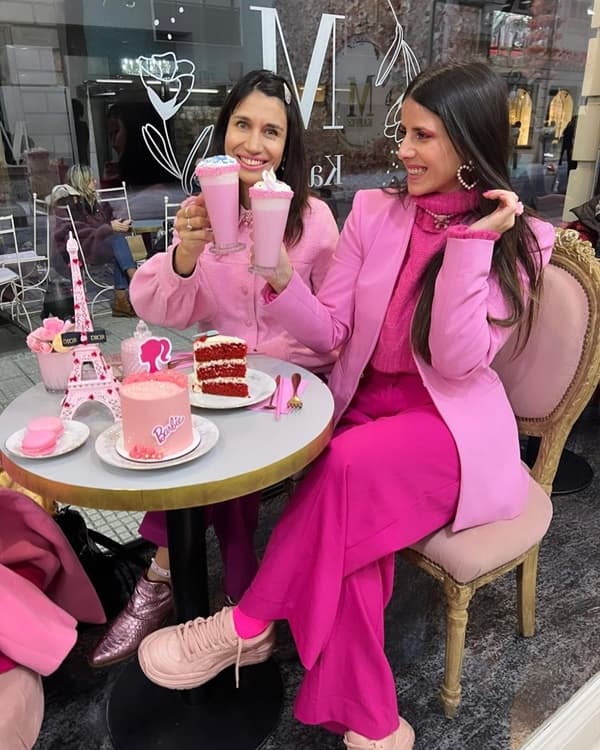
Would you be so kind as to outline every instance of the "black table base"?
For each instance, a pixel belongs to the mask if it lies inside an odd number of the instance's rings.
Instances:
[[[283,686],[279,670],[273,661],[240,669],[240,688],[236,690],[233,668],[227,669],[208,685],[192,693],[200,699],[190,702],[182,692],[158,687],[147,680],[135,659],[119,677],[110,695],[107,710],[107,720],[111,740],[116,750],[180,750],[187,747],[196,750],[215,750],[219,748],[231,748],[237,750],[256,750],[262,746],[275,729],[280,719],[283,697]]]
[[[582,457],[565,448],[562,453],[553,484],[552,495],[555,496],[573,494],[581,491],[590,485],[593,480],[594,474],[593,470],[587,461]],[[536,437],[529,437],[527,443],[525,461],[530,468],[534,465],[540,444],[540,439]]]
[[[166,689],[155,685],[144,676],[136,659],[125,668],[112,689],[107,708],[107,721],[111,740],[116,750],[256,750],[262,746],[277,726],[283,706],[283,685],[279,669],[274,661],[240,669],[240,688],[236,689],[233,667],[226,670],[205,686],[191,690],[181,691]],[[209,615],[209,602],[204,513],[202,507],[167,511],[170,564],[177,623]]]

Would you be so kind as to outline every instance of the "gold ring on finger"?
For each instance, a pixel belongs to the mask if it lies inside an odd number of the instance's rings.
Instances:
[[[190,219],[189,218],[188,214],[189,206],[186,206],[184,210],[184,215],[186,219]]]

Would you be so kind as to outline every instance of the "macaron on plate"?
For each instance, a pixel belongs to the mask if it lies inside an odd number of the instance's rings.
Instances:
[[[8,451],[14,455],[24,458],[33,459],[56,457],[72,451],[84,444],[90,433],[89,427],[84,423],[73,420],[62,420],[56,417],[41,417],[30,421],[27,427],[17,431],[7,438],[5,445]]]

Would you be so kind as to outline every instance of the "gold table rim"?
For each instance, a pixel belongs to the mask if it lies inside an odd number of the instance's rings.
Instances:
[[[6,452],[0,450],[3,466],[12,479],[28,489],[41,495],[48,500],[55,500],[61,503],[106,510],[135,511],[170,510],[216,504],[266,488],[291,476],[312,462],[328,444],[333,433],[333,417],[325,428],[307,444],[283,459],[250,472],[215,481],[165,489],[147,490],[97,488],[71,484],[48,479],[15,463]]]

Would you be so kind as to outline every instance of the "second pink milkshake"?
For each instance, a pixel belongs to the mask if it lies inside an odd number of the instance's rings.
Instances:
[[[278,266],[281,246],[283,242],[290,206],[294,193],[287,184],[278,180],[272,170],[263,172],[263,180],[257,183],[249,189],[253,220],[254,258],[253,270],[272,270]]]

